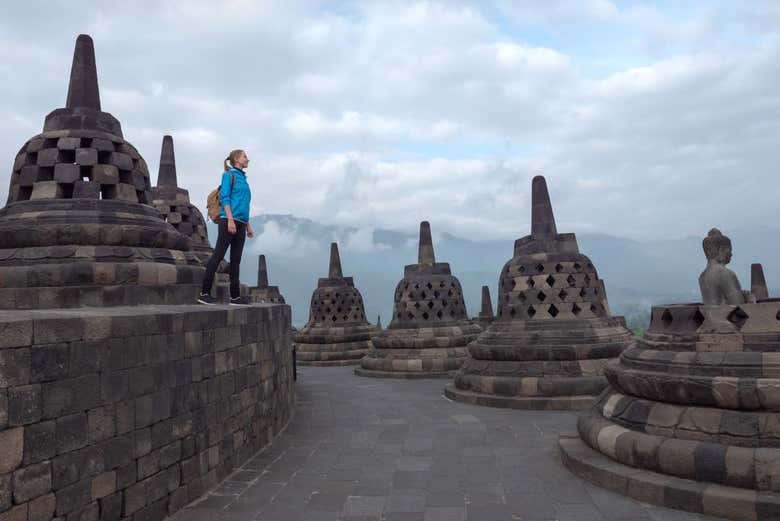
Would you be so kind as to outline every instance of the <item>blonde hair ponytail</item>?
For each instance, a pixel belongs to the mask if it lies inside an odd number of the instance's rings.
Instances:
[[[245,153],[243,149],[235,149],[230,152],[228,156],[224,161],[224,168],[225,172],[229,171],[235,164],[235,160],[241,155]]]

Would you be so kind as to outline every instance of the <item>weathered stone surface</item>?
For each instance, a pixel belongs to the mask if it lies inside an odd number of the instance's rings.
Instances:
[[[23,457],[24,429],[21,427],[7,429],[0,431],[0,474],[5,474],[13,471],[21,464]]]
[[[366,320],[362,297],[351,277],[343,277],[337,243],[331,243],[329,274],[327,278],[320,278],[317,286],[312,295],[309,322],[295,335],[296,359],[301,365],[357,365],[370,347],[370,338],[374,327]]]
[[[23,503],[47,493],[52,489],[51,465],[48,461],[40,464],[30,465],[20,469],[14,472],[13,477],[14,503]]]
[[[608,383],[603,375],[607,362],[632,344],[632,334],[626,329],[624,318],[610,315],[605,287],[590,259],[580,253],[574,234],[558,234],[545,179],[540,175],[532,180],[532,211],[531,234],[515,241],[514,257],[505,264],[500,275],[497,315],[489,326],[468,349],[470,355],[450,386],[445,391],[448,397],[478,404],[516,408],[551,409],[587,408]]]
[[[133,147],[123,139],[120,123],[112,115],[101,111],[99,102],[84,106],[84,97],[72,96],[64,108],[54,110],[46,118],[42,134],[32,138],[17,155],[11,177],[8,206],[0,211],[0,249],[7,253],[0,258],[0,268],[16,275],[3,281],[5,297],[0,300],[0,308],[38,309],[194,302],[203,269],[191,248],[191,241],[161,219],[153,207],[146,163]],[[83,75],[97,78],[92,40],[82,34],[76,41],[69,92],[74,92]],[[112,274],[138,263],[149,263],[157,272],[172,273],[166,280],[179,286],[174,289],[161,282],[145,284],[137,278],[124,278],[119,288]],[[47,215],[46,226],[41,228],[37,219],[42,214]],[[97,92],[97,81],[88,90]],[[26,233],[31,229],[41,230],[35,234]]]
[[[368,376],[410,378],[417,377],[448,377],[461,366],[466,358],[466,345],[475,339],[482,329],[469,320],[459,280],[451,274],[449,263],[436,263],[429,222],[425,221],[420,224],[420,235],[418,263],[405,266],[404,277],[397,285],[394,298],[393,317],[387,329],[377,331],[372,337],[372,347],[361,361],[361,367],[355,370],[357,375]]]
[[[731,519],[774,519],[780,499],[780,403],[775,371],[780,365],[780,301],[764,297],[757,303],[750,293],[742,292],[735,274],[724,267],[731,257],[731,242],[714,228],[703,242],[709,265],[699,279],[703,300],[714,304],[679,304],[653,307],[650,326],[635,348],[624,351],[617,362],[608,366],[605,372],[611,387],[601,395],[593,410],[582,416],[578,423],[581,440],[597,452],[593,455],[572,441],[561,444],[568,467],[591,480],[596,466],[605,468],[600,484],[624,478],[637,485],[652,478],[666,480],[664,494],[651,501],[665,506],[725,516]],[[614,453],[595,442],[612,429],[629,431],[634,444]],[[753,266],[754,285],[759,291],[767,285]]]
[[[284,297],[280,294],[278,286],[269,286],[268,277],[268,273],[265,255],[261,254],[258,259],[258,265],[257,286],[249,288],[249,295],[253,302],[266,303],[285,303]]]

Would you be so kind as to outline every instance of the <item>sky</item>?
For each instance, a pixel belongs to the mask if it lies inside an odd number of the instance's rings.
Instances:
[[[649,239],[703,236],[713,225],[724,229],[762,225],[778,228],[778,175],[780,123],[780,3],[771,0],[658,2],[591,0],[546,0],[479,2],[351,2],[243,1],[91,2],[2,2],[0,10],[0,155],[9,174],[18,147],[41,130],[45,114],[64,105],[75,36],[87,32],[94,38],[103,109],[121,120],[125,138],[139,148],[156,180],[162,135],[174,135],[180,187],[189,189],[193,203],[205,209],[206,194],[218,183],[224,157],[234,147],[248,150],[253,214],[291,214],[328,224],[413,231],[424,218],[437,229],[472,239],[512,239],[529,233],[531,177],[546,175],[560,231],[598,233]],[[8,181],[0,181],[0,198],[6,198]]]

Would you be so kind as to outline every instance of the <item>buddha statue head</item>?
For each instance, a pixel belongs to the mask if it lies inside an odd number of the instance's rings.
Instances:
[[[715,262],[722,265],[726,265],[731,261],[732,255],[732,247],[731,240],[720,232],[717,228],[712,228],[708,233],[707,237],[704,238],[702,244],[705,255],[709,263]]]

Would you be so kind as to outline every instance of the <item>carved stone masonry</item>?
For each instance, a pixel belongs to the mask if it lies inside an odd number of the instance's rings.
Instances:
[[[761,265],[753,264],[752,288],[760,297],[759,303],[678,304],[653,307],[649,329],[633,348],[627,350],[605,370],[610,385],[592,409],[578,418],[579,437],[563,437],[559,442],[565,464],[577,474],[600,485],[649,503],[737,520],[776,520],[780,511],[780,299],[768,298]],[[731,242],[714,228],[704,241],[705,253],[710,263],[700,279],[703,301],[741,300],[744,295],[734,274],[724,267],[731,257]]]
[[[407,265],[404,270],[404,277],[398,284],[395,291],[393,317],[387,329],[377,332],[372,338],[372,348],[355,371],[357,375],[401,378],[442,377],[449,378],[462,364],[466,356],[466,345],[477,337],[480,327],[469,321],[459,280],[452,275],[449,263],[436,263],[429,222],[425,221],[420,224],[420,238],[417,264]]]
[[[17,154],[12,170],[7,206],[0,211],[0,307],[25,309],[150,304],[176,304],[194,302],[204,270],[191,250],[192,241],[163,220],[152,205],[151,187],[146,163],[136,149],[124,139],[119,121],[101,109],[93,42],[88,35],[80,35],[76,41],[66,107],[54,110],[46,117],[43,131],[26,142]]]
[[[316,365],[323,366],[359,364],[371,345],[370,339],[375,328],[366,320],[362,296],[355,286],[352,278],[343,276],[337,243],[331,243],[329,273],[327,278],[319,278],[317,287],[312,294],[309,321],[295,336],[296,356],[300,365]]]
[[[249,296],[253,302],[264,303],[276,303],[285,304],[285,298],[280,294],[278,286],[269,286],[268,279],[268,274],[265,255],[260,255],[258,261],[258,266],[257,287],[249,287]]]
[[[632,334],[626,329],[624,318],[610,316],[604,285],[590,259],[579,252],[575,234],[558,234],[545,180],[538,175],[532,181],[532,213],[531,234],[515,241],[514,257],[506,263],[500,274],[497,317],[468,349],[470,356],[445,393],[451,398],[476,404],[503,407],[542,409],[580,409],[590,406],[606,384],[604,369],[608,361],[632,343]]]

